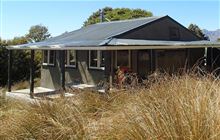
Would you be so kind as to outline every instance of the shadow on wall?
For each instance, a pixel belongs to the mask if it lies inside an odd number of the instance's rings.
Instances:
[[[78,62],[78,70],[79,72],[83,83],[90,84],[95,84],[95,83],[89,71],[88,70],[88,66],[86,62],[84,61],[80,61],[82,62]]]

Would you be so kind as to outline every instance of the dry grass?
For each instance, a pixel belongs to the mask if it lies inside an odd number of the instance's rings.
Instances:
[[[0,139],[169,139],[186,139],[193,140],[198,139],[205,140],[209,139],[214,140],[220,139],[220,83],[219,79],[208,76],[185,75],[181,76],[162,76],[156,77],[155,82],[149,86],[127,91],[121,91],[117,93],[101,94],[91,91],[82,91],[72,98],[56,100],[52,102],[42,102],[34,104],[29,104],[8,100],[4,101],[4,105],[0,107]]]
[[[29,81],[19,81],[21,82],[14,83],[12,86],[12,90],[16,90],[29,88],[30,84]],[[40,86],[40,80],[41,79],[38,78],[34,79],[35,85],[33,86],[37,87]]]
[[[210,77],[204,77],[200,78],[191,76],[183,76],[181,77],[174,77],[171,79],[165,79],[159,82],[152,86],[149,90],[140,92],[136,100],[137,101],[131,103],[131,105],[127,107],[125,114],[126,119],[125,123],[130,125],[125,129],[125,132],[129,138],[134,139],[201,139],[205,140],[210,139],[220,139],[220,87],[220,83],[218,79],[215,80]]]

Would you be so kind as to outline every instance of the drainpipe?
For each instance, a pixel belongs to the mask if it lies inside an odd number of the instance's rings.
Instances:
[[[105,92],[108,92],[109,91],[109,87],[111,86],[111,80],[108,81],[108,78],[112,78],[109,76],[109,72],[106,70],[108,70],[106,66],[108,63],[109,65],[108,61],[109,57],[108,56],[109,51],[107,51],[105,50],[103,54],[104,54],[105,66],[105,71],[104,76],[105,74],[105,80],[104,78],[105,82],[106,83],[110,82],[110,85],[108,83],[108,86],[104,84]],[[100,22],[104,22],[104,14],[103,9],[99,9],[100,18]]]

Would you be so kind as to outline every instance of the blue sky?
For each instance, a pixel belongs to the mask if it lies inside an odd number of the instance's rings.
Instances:
[[[154,15],[159,16],[168,15],[187,27],[190,23],[194,23],[198,25],[203,29],[214,30],[220,28],[220,1],[214,0],[196,0],[192,1],[186,0],[185,1],[181,0],[177,1],[171,0],[172,1],[164,0],[157,0],[151,1],[147,0],[143,1],[133,1],[129,0],[125,1],[116,0],[106,1],[85,0],[77,1],[54,1],[50,0],[46,1],[23,1],[19,0],[15,1],[11,0],[0,0],[1,2],[0,13],[1,16],[0,21],[0,37],[4,39],[10,39],[16,36],[21,36],[26,34],[28,30],[32,25],[41,24],[46,26],[49,28],[49,32],[54,36],[58,35],[66,31],[71,31],[80,28],[83,24],[83,23],[89,16],[93,12],[100,8],[107,6],[115,8],[119,7],[134,8],[139,8],[151,11]]]

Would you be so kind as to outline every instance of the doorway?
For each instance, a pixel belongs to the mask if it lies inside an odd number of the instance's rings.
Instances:
[[[150,72],[150,59],[149,50],[141,50],[139,51],[138,52],[138,71],[139,77],[140,75],[143,79],[147,78],[147,76]]]

